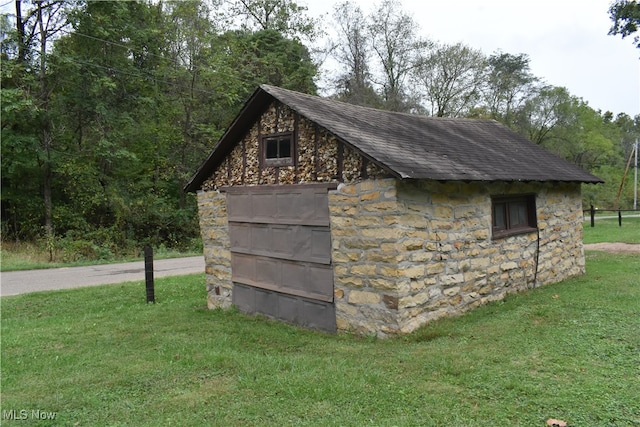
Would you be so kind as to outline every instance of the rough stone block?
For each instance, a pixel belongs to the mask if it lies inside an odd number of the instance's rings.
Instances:
[[[435,211],[435,215],[440,218],[452,218],[453,212],[452,208],[448,206],[436,206]]]
[[[368,291],[354,291],[349,292],[348,299],[349,303],[354,305],[369,304],[379,304],[381,300],[381,296],[379,293]]]
[[[374,264],[366,264],[362,265],[355,265],[350,268],[350,272],[352,275],[371,276],[375,276],[376,274],[377,266]]]
[[[335,286],[341,286],[351,288],[357,288],[362,287],[363,283],[363,279],[361,278],[350,276],[339,276],[334,279]]]
[[[414,295],[403,297],[399,299],[399,307],[404,309],[419,306],[425,304],[430,298],[428,292],[421,292]]]
[[[453,274],[451,275],[442,275],[440,279],[440,283],[444,286],[450,286],[461,283],[465,280],[463,274]]]
[[[371,201],[380,199],[380,195],[381,196],[379,191],[372,191],[374,192],[367,193],[360,195],[360,201],[363,202]]]
[[[510,261],[511,262],[507,262],[500,265],[501,270],[503,271],[507,271],[512,270],[518,268],[518,264],[516,262]]]
[[[343,300],[335,301],[337,318],[339,317],[343,318],[347,317],[354,317],[358,315],[358,308],[354,306],[349,304]]]
[[[359,215],[355,217],[354,222],[355,226],[360,227],[373,227],[378,226],[382,223],[381,222],[380,218],[375,216],[363,216]]]
[[[431,252],[423,251],[419,251],[417,252],[413,252],[410,257],[409,260],[413,262],[424,263],[425,263],[433,259],[433,253]]]
[[[363,205],[363,210],[369,212],[396,212],[398,209],[397,203],[394,201],[380,201],[378,202],[370,203]]]
[[[398,310],[399,304],[399,298],[396,296],[385,294],[382,297],[382,301],[387,309],[394,310]]]
[[[457,286],[449,288],[448,288],[443,291],[443,294],[446,296],[450,297],[456,295],[460,293],[461,288]]]
[[[423,265],[414,265],[416,266],[407,267],[402,269],[403,274],[405,277],[412,278],[419,278],[424,276],[425,274],[425,266]]]
[[[443,273],[445,269],[445,265],[447,265],[443,262],[435,262],[437,263],[432,263],[428,264],[426,270],[427,275],[435,275]]]
[[[399,233],[397,229],[393,228],[386,227],[384,228],[366,228],[361,231],[363,237],[368,238],[375,238],[381,240],[392,240],[396,241],[399,237]]]
[[[380,269],[380,274],[383,276],[392,278],[396,278],[402,276],[403,276],[401,269],[394,267],[381,266]]]

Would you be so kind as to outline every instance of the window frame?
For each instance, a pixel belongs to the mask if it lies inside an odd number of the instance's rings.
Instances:
[[[263,165],[267,167],[272,167],[295,166],[295,152],[296,145],[295,143],[294,132],[281,132],[272,134],[265,135],[260,138],[260,159]],[[267,157],[268,141],[278,141],[277,150],[278,152],[280,149],[280,141],[289,139],[289,157]]]
[[[491,197],[491,222],[492,238],[501,238],[514,235],[538,231],[536,209],[536,194],[518,194],[516,195],[500,195]],[[524,203],[526,219],[524,222],[513,224],[512,212],[512,208],[517,205],[521,207]],[[496,224],[496,210],[500,204],[501,206],[500,210],[504,219],[504,224]]]

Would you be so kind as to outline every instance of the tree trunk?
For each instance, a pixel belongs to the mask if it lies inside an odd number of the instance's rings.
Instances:
[[[21,0],[15,0],[16,18],[16,28],[18,36],[18,61],[20,64],[24,64],[26,60],[26,53],[27,49],[25,37],[25,29],[24,22],[22,18],[21,5]]]
[[[43,199],[45,211],[45,235],[50,257],[50,261],[53,261],[53,249],[54,229],[53,225],[52,172],[51,157],[52,139],[48,105],[49,103],[49,96],[46,75],[46,51],[47,33],[44,24],[42,12],[42,2],[37,2],[37,15],[40,37],[40,68],[39,72],[40,94],[40,100],[43,117],[40,124],[41,128],[40,139],[41,137],[41,146],[44,153],[43,164]]]

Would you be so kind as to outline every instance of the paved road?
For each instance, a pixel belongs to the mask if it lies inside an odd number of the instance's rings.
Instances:
[[[145,281],[144,260],[139,262],[50,269],[8,272],[0,272],[0,296],[7,296],[39,291],[65,289],[88,286],[119,283],[130,281]],[[204,272],[204,260],[203,256],[158,260],[154,260],[154,278],[169,276],[183,275]]]

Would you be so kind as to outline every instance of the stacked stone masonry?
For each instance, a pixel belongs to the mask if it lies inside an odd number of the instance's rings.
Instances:
[[[225,194],[215,190],[198,192],[198,205],[200,226],[203,243],[203,249],[205,261],[205,266],[207,297],[207,305],[209,309],[230,307],[232,302],[231,257],[229,232],[227,219],[226,200]]]
[[[585,267],[582,243],[582,210],[579,184],[536,183],[478,183],[391,179],[383,169],[340,142],[330,134],[281,105],[274,103],[227,157],[198,194],[201,230],[204,246],[209,308],[228,307],[232,302],[231,259],[226,210],[225,186],[247,185],[300,184],[315,182],[341,182],[337,189],[329,193],[335,304],[338,330],[383,336],[390,334],[409,332],[434,319],[458,314],[511,293],[546,284],[584,273]],[[538,231],[498,239],[491,236],[491,196],[535,193]],[[265,168],[260,166],[259,141],[261,135],[287,131],[295,132],[298,142],[294,166]]]
[[[490,301],[501,299],[507,294],[550,283],[584,273],[584,258],[582,246],[581,200],[579,184],[508,183],[480,184],[456,182],[410,181],[383,179],[341,185],[329,198],[331,217],[335,295],[338,329],[368,334],[407,333],[436,318],[455,315]],[[491,195],[535,193],[539,233],[533,232],[497,239],[491,237]]]

